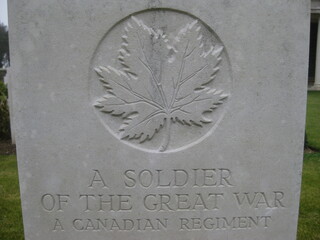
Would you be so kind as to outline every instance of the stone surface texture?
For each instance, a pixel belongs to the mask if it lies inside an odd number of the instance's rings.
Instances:
[[[11,52],[10,83],[25,234],[25,240],[148,239],[171,239],[287,240],[295,239],[297,226],[302,164],[307,80],[310,1],[293,0],[243,1],[217,0],[176,0],[172,1],[122,0],[71,1],[12,0],[8,2]]]

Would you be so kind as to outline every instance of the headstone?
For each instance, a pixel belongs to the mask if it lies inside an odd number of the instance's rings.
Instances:
[[[302,163],[307,80],[308,36],[310,2],[304,1],[270,0],[266,1],[192,0],[155,1],[137,0],[56,1],[20,0],[9,1],[10,39],[12,67],[10,74],[18,158],[25,236],[25,240],[148,239],[160,240],[165,239],[293,240],[296,236]]]

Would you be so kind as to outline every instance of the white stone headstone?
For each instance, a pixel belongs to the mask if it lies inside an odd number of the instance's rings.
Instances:
[[[19,0],[9,2],[11,65],[10,75],[23,214],[26,240],[149,239],[159,240],[168,239],[295,240],[297,226],[303,147],[307,79],[308,35],[310,3],[305,1],[270,0],[266,1],[192,0],[155,1],[137,0],[55,1]]]

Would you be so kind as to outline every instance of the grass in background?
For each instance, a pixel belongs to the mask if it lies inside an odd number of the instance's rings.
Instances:
[[[308,94],[307,111],[306,130],[308,146],[313,149],[316,149],[320,151],[320,91],[309,91]]]
[[[8,156],[0,155],[0,240],[24,240],[23,231],[21,209],[17,167],[16,156]]]
[[[300,205],[299,221],[298,230],[298,240],[320,240],[320,153],[313,153],[309,154],[305,154],[304,157],[303,173],[302,180],[302,185]]]

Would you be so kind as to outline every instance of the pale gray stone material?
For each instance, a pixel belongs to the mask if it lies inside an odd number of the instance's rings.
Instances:
[[[12,87],[15,134],[17,146],[21,195],[26,240],[145,239],[170,239],[293,240],[296,234],[300,191],[306,99],[310,1],[270,0],[266,1],[190,0],[158,1],[134,0],[58,1],[14,0],[9,2],[10,44],[12,51],[10,75]]]

